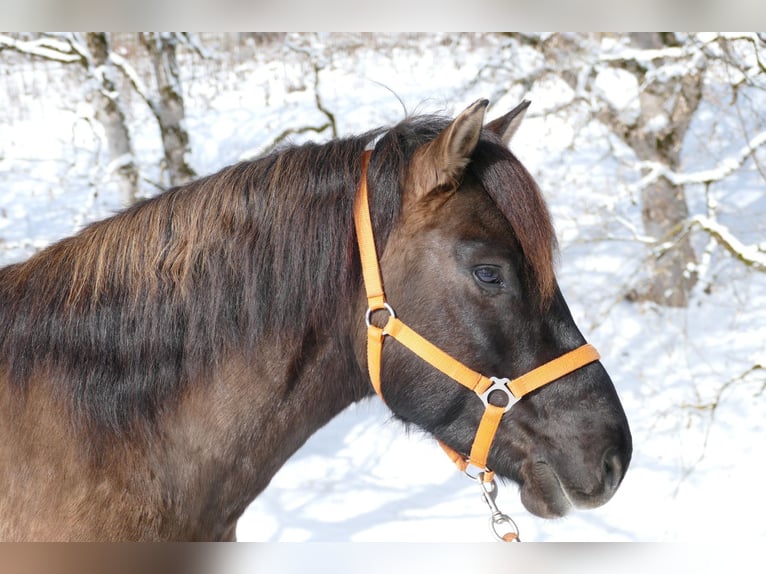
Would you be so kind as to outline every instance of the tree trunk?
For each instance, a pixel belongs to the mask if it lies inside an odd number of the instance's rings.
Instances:
[[[110,47],[107,33],[86,33],[86,45],[92,61],[92,72],[98,82],[98,89],[94,90],[95,117],[103,126],[107,142],[111,167],[118,177],[120,198],[123,205],[129,205],[135,202],[139,189],[139,172],[134,160],[134,155],[129,132],[125,120],[125,115],[119,103],[119,89],[115,79],[116,75],[114,68],[109,59]]]
[[[184,126],[185,114],[184,103],[176,54],[178,40],[176,35],[171,33],[141,33],[140,38],[150,56],[155,74],[159,98],[152,100],[152,110],[159,124],[163,144],[165,165],[171,185],[178,185],[188,182],[197,175],[186,160],[190,151],[189,135]]]
[[[665,306],[682,307],[687,306],[690,293],[697,281],[696,256],[688,235],[682,232],[689,214],[684,187],[674,185],[665,178],[660,178],[642,190],[642,219],[646,235],[655,238],[661,247],[651,262],[650,276],[632,292],[631,299],[649,300]],[[641,112],[636,125],[622,126],[621,135],[641,161],[661,163],[677,173],[680,167],[680,153],[685,135],[702,96],[702,78],[701,69],[682,75],[671,75],[664,79],[652,79],[647,82],[645,70],[635,72],[642,88],[639,98]],[[656,33],[631,34],[631,41],[642,49],[657,49],[675,45],[676,40],[674,34]]]
[[[669,242],[669,249],[659,249],[656,256],[651,262],[651,276],[632,293],[632,298],[652,301],[666,306],[681,307],[687,306],[690,293],[697,281],[696,264],[696,256],[687,234],[681,234],[683,224],[688,218],[689,214],[683,186],[675,186],[664,177],[642,190],[642,216],[645,232],[648,236],[656,238],[661,243]]]

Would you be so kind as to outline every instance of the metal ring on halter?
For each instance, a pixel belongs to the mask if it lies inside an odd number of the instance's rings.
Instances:
[[[508,412],[518,399],[512,394],[508,386],[510,380],[506,378],[489,377],[493,384],[482,393],[478,395],[484,404],[485,408],[489,406],[489,395],[494,392],[503,392],[507,397],[507,403],[504,408],[504,412]]]
[[[379,311],[384,310],[388,312],[391,318],[396,318],[396,315],[392,307],[385,301],[382,308],[373,309],[369,308],[367,309],[365,317],[365,321],[367,328],[372,326],[371,318],[373,313]]]
[[[491,473],[492,471],[485,467],[483,468],[476,465],[469,461],[468,461],[465,468],[462,471],[464,475],[473,481],[481,482],[484,481],[484,477],[487,473]],[[471,474],[470,469],[479,469],[476,475]]]

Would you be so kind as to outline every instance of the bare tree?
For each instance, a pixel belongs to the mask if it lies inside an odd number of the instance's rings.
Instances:
[[[188,162],[188,156],[190,152],[189,135],[184,125],[185,113],[183,95],[177,59],[177,49],[179,42],[179,35],[172,33],[142,33],[138,36],[149,55],[154,72],[158,98],[145,98],[159,125],[163,142],[164,158],[171,185],[181,185],[197,175]]]
[[[292,136],[312,132],[321,134],[329,130],[330,137],[337,138],[339,134],[335,115],[325,104],[321,95],[320,82],[321,72],[328,67],[328,62],[321,50],[313,50],[308,46],[289,41],[283,43],[289,51],[300,55],[306,58],[311,71],[313,82],[310,88],[313,92],[316,109],[327,120],[316,125],[305,125],[298,127],[292,126],[285,129],[271,141],[257,150],[259,154],[272,150]],[[274,37],[268,41],[274,41]]]
[[[679,247],[692,249],[687,239],[695,232],[701,232],[708,236],[707,245],[695,266],[694,274],[697,278],[704,274],[711,252],[717,247],[722,248],[737,261],[756,271],[766,272],[766,243],[747,245],[718,220],[720,203],[716,196],[717,187],[724,186],[728,179],[740,173],[748,164],[760,174],[761,184],[766,186],[766,169],[757,155],[766,144],[766,128],[760,105],[756,105],[755,117],[741,106],[741,100],[752,101],[754,91],[766,92],[766,60],[763,54],[766,49],[766,37],[753,34],[721,34],[708,38],[693,37],[687,40],[682,50],[670,54],[667,48],[662,50],[670,57],[675,69],[688,70],[691,65],[695,71],[718,75],[717,83],[723,86],[725,107],[716,111],[722,115],[736,116],[740,128],[742,143],[738,150],[731,152],[711,168],[684,173],[679,164],[648,159],[640,163],[645,175],[635,187],[644,197],[660,184],[675,189],[694,189],[704,192],[705,213],[689,214],[675,222],[664,238],[656,236],[654,252],[657,257],[674,250],[678,253]],[[677,100],[682,108],[685,103],[696,108],[706,95],[697,85],[697,72],[684,74],[679,80]],[[685,134],[691,120],[687,121],[688,110],[682,109],[678,123],[680,134]],[[688,89],[689,82],[694,82],[694,88]],[[687,256],[687,269],[692,260]]]
[[[625,290],[629,300],[649,300],[665,306],[686,306],[711,250],[718,245],[741,262],[758,271],[766,270],[764,244],[746,245],[717,220],[717,202],[713,196],[716,185],[724,183],[752,160],[766,183],[766,169],[758,163],[758,150],[766,145],[766,132],[752,134],[759,123],[742,119],[743,147],[712,168],[684,173],[682,153],[689,129],[706,95],[706,84],[729,86],[730,106],[719,110],[721,116],[730,115],[749,90],[766,91],[766,36],[754,34],[730,35],[685,35],[669,33],[643,33],[624,35],[592,34],[509,34],[509,53],[505,59],[512,61],[524,50],[538,52],[537,65],[521,71],[493,62],[482,71],[483,75],[509,74],[509,79],[496,81],[502,85],[510,82],[530,89],[539,82],[553,78],[568,85],[572,94],[566,101],[541,113],[566,116],[567,121],[583,126],[595,120],[605,126],[632,151],[631,169],[639,174],[639,180],[629,188],[640,200],[643,230],[629,229],[632,237],[648,246],[648,256],[639,280]],[[690,213],[687,194],[703,192],[706,213]],[[702,254],[696,253],[692,240],[694,233],[704,232],[709,238],[708,246]],[[623,94],[635,86],[632,98],[615,98],[612,88]],[[605,87],[599,82],[611,73],[614,81],[611,87]]]
[[[119,102],[119,90],[115,68],[110,58],[111,51],[108,34],[102,33],[87,33],[85,37],[91,60],[91,71],[99,80],[100,89],[94,91],[95,109],[95,117],[103,126],[108,144],[111,166],[118,177],[121,201],[125,205],[132,204],[137,199],[139,175],[134,158],[130,135],[126,122],[125,114]]]
[[[682,146],[687,131],[702,98],[702,69],[695,64],[679,67],[680,73],[656,73],[675,52],[663,53],[664,48],[679,48],[680,42],[673,33],[637,33],[630,35],[630,42],[639,49],[635,52],[628,52],[622,57],[610,59],[609,64],[634,74],[640,88],[638,99],[640,112],[634,118],[622,114],[606,101],[598,115],[619,136],[629,145],[640,161],[666,166],[671,171],[679,171]],[[667,306],[686,307],[696,280],[696,256],[688,234],[682,233],[684,222],[690,217],[684,186],[662,176],[649,183],[641,190],[642,216],[645,234],[669,246],[656,254],[650,261],[650,274],[643,285],[633,288],[631,297],[645,299]]]
[[[129,130],[126,123],[126,117],[120,99],[120,91],[116,77],[108,33],[88,33],[83,37],[75,34],[57,35],[43,35],[30,39],[0,35],[0,50],[11,50],[28,56],[66,64],[79,64],[94,81],[84,82],[85,89],[84,98],[93,102],[95,119],[101,124],[108,149],[110,163],[106,174],[115,174],[119,188],[121,201],[125,206],[133,203],[138,195],[139,187],[139,171],[135,161]]]

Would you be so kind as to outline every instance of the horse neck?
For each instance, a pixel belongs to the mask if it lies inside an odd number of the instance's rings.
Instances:
[[[97,314],[111,281],[130,297],[133,324],[146,327],[140,336],[124,336],[119,342],[137,341],[135,349],[120,348],[118,355],[131,354],[132,380],[145,381],[149,391],[136,399],[136,408],[152,402],[158,404],[154,418],[136,422],[154,430],[119,443],[131,429],[122,429],[104,444],[117,445],[100,470],[91,472],[81,455],[89,437],[75,436],[63,397],[77,388],[79,366],[57,357],[37,357],[29,368],[38,378],[25,384],[29,405],[38,403],[56,414],[54,431],[45,433],[46,452],[39,457],[41,466],[59,465],[68,480],[90,494],[82,496],[81,509],[90,524],[115,524],[113,531],[81,532],[83,538],[110,537],[204,538],[217,540],[232,531],[237,517],[308,437],[347,406],[372,392],[361,371],[353,342],[361,324],[361,287],[341,256],[339,266],[323,273],[322,313],[311,314],[317,301],[301,299],[300,313],[282,316],[269,312],[290,297],[304,297],[303,292],[270,300],[244,277],[237,289],[247,287],[241,298],[252,306],[245,319],[230,320],[230,313],[219,305],[229,292],[216,293],[207,304],[189,297],[194,293],[208,293],[238,269],[260,270],[260,264],[226,267],[226,273],[198,274],[210,282],[196,286],[196,263],[216,264],[216,251],[204,242],[209,234],[199,231],[194,242],[177,241],[168,247],[165,275],[128,273],[155,251],[144,246],[154,241],[161,248],[166,226],[152,224],[159,207],[179,218],[192,205],[171,194],[97,226],[43,254],[20,271],[47,269],[51,260],[69,261],[88,244],[88,260],[76,269],[87,269],[89,260],[110,260],[112,273],[74,283],[70,300]],[[76,348],[85,341],[95,341],[94,349],[117,348],[117,340],[109,339],[121,327],[86,332],[87,320],[72,312],[73,324],[60,316],[56,333],[49,329],[39,338],[31,328],[26,337],[43,349],[56,337],[63,338],[56,348]],[[162,323],[169,317],[190,317],[187,302],[199,316],[183,342],[167,340],[178,322]],[[94,418],[110,418],[96,407],[112,398],[110,386],[91,385],[85,389]],[[305,266],[307,260],[339,262],[338,252],[350,259],[345,236],[332,252],[290,258]],[[171,301],[161,300],[164,283],[143,289],[155,277],[187,282],[171,292],[184,295]],[[109,259],[112,247],[123,237],[132,237],[132,260],[127,254],[117,264]],[[135,525],[147,523],[138,513],[152,515],[152,532],[125,531],[132,511]],[[317,280],[315,272],[284,274],[308,285]],[[275,336],[272,331],[294,326],[304,330],[297,335]],[[146,348],[156,357],[169,357],[169,366],[146,361]],[[192,243],[199,251],[181,258],[181,247]],[[5,434],[12,444],[21,431],[9,425]],[[181,355],[193,363],[188,367],[172,369]],[[56,482],[48,480],[29,489],[55,489]],[[0,396],[1,417],[14,401]],[[7,374],[0,360],[0,382],[8,392]],[[119,517],[111,496],[125,500]],[[279,279],[276,266],[260,283]],[[58,507],[51,502],[44,511],[55,519]],[[30,427],[35,427],[35,411],[26,408]],[[139,222],[157,233],[137,234]],[[135,410],[123,409],[122,415],[139,416]],[[44,318],[47,308],[40,307],[35,316]],[[197,343],[181,353],[190,340]],[[70,280],[62,272],[60,282]],[[165,203],[175,201],[172,211]],[[336,292],[342,283],[345,293]]]
[[[154,463],[159,465],[178,512],[198,514],[197,523],[213,530],[201,536],[216,539],[265,487],[284,462],[317,430],[350,404],[371,393],[359,369],[350,340],[345,334],[309,334],[291,354],[276,344],[263,347],[252,356],[238,354],[228,357],[214,375],[212,384],[191,385],[183,401],[163,426],[161,448],[153,453]],[[184,537],[197,537],[198,533],[183,533]]]
[[[367,380],[362,374],[353,340],[357,328],[354,308],[323,332],[310,331],[289,346],[284,339],[263,336],[256,349],[233,348],[211,362],[215,366],[187,385],[180,397],[164,407],[153,432],[115,445],[95,471],[83,458],[84,437],[76,438],[71,429],[67,410],[45,380],[31,381],[25,403],[14,401],[0,364],[0,428],[9,440],[0,450],[0,485],[6,480],[37,493],[34,504],[40,499],[38,531],[19,526],[18,532],[38,532],[41,540],[70,536],[85,539],[223,539],[234,534],[237,519],[289,457],[316,431],[348,405],[372,393]],[[41,468],[61,468],[57,483],[40,474],[24,479],[18,468],[3,463],[24,458]],[[72,498],[77,498],[81,516],[63,520]],[[31,462],[28,447],[40,454]],[[0,538],[13,536],[0,527]],[[22,415],[6,416],[13,409]],[[0,516],[4,503],[0,494]]]

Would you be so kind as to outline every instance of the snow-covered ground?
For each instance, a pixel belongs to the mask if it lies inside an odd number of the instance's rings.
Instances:
[[[633,430],[634,457],[621,489],[606,506],[553,521],[539,519],[524,511],[513,484],[502,485],[497,504],[517,521],[524,541],[662,541],[751,540],[765,538],[763,476],[766,466],[766,274],[744,266],[718,247],[710,250],[703,277],[687,309],[671,309],[624,301],[625,288],[640,270],[647,248],[632,231],[640,228],[640,207],[633,187],[642,175],[626,166],[629,153],[596,124],[576,125],[546,111],[567,97],[566,88],[551,80],[537,84],[528,92],[481,69],[490,61],[499,66],[534,66],[534,59],[503,62],[499,39],[472,38],[401,42],[365,40],[343,50],[333,47],[334,38],[321,36],[310,44],[295,36],[293,49],[259,48],[252,58],[225,65],[197,60],[184,69],[188,126],[192,141],[192,164],[202,175],[265,147],[283,130],[326,121],[315,105],[313,63],[321,63],[318,85],[323,105],[335,114],[339,134],[355,133],[402,119],[400,98],[409,112],[457,112],[480,96],[492,99],[489,116],[498,116],[526,96],[534,102],[528,118],[514,140],[514,150],[537,178],[549,202],[561,240],[559,279],[580,328],[600,351],[621,397]],[[377,398],[351,407],[312,437],[287,463],[239,521],[238,539],[260,541],[489,541],[488,513],[476,485],[458,473],[432,439],[417,433],[407,435]],[[105,147],[66,73],[39,63],[22,65],[3,76],[0,107],[0,265],[25,258],[40,247],[118,209],[116,187],[107,183]],[[766,241],[766,184],[749,161],[724,185],[717,186],[720,221],[751,246]],[[684,146],[684,165],[690,170],[714,169],[728,152],[734,154],[747,142],[733,137],[735,120],[702,108]],[[138,158],[146,177],[155,178],[160,154],[157,129],[140,101],[132,101],[130,122]],[[692,213],[706,213],[700,190],[688,189]],[[630,102],[617,81],[604,81],[601,89],[614,91],[613,100]],[[701,252],[708,245],[704,237],[695,240]],[[299,137],[327,138],[327,132]]]

